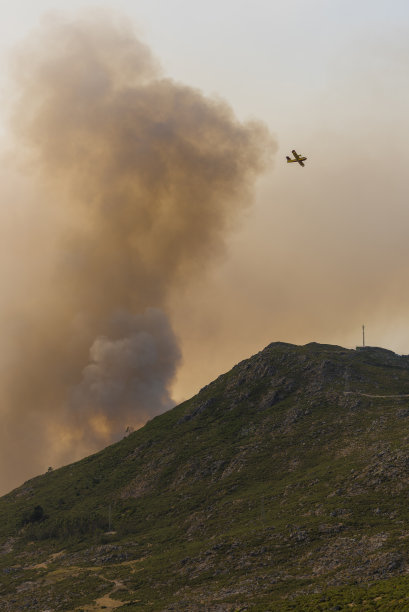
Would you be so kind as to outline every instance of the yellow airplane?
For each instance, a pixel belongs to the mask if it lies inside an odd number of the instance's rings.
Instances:
[[[299,155],[295,150],[292,150],[292,154],[294,155],[294,160],[287,156],[286,155],[287,163],[292,163],[297,162],[303,167],[306,165],[303,163],[307,158],[304,156]]]

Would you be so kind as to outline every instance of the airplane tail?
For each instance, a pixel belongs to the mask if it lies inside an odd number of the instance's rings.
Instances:
[[[290,157],[286,156],[287,161],[291,161]]]

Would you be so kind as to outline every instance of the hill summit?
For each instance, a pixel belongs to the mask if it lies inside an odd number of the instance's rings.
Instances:
[[[409,479],[409,358],[378,347],[355,350],[313,343],[303,346],[275,342],[202,389],[195,397],[147,423],[144,427],[102,451],[76,463],[37,477],[0,499],[0,610],[101,610],[106,609],[156,611],[337,610],[409,609],[408,497]]]

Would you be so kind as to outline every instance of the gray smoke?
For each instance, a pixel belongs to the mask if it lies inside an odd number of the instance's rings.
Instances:
[[[90,362],[83,370],[81,383],[74,388],[69,407],[71,411],[76,411],[80,423],[97,419],[94,425],[99,428],[98,434],[102,435],[105,430],[111,439],[119,437],[124,430],[124,423],[132,423],[131,427],[142,424],[153,415],[169,408],[173,405],[169,392],[169,386],[173,379],[180,360],[180,353],[175,336],[164,313],[158,309],[148,308],[144,314],[132,316],[125,312],[118,313],[112,318],[111,325],[113,337],[101,336],[96,339],[90,349]],[[140,423],[135,423],[136,416]]]
[[[3,323],[8,320],[7,363],[0,373],[3,431],[0,435],[2,461],[1,490],[46,467],[73,460],[119,438],[127,426],[139,427],[146,419],[172,406],[171,385],[181,356],[166,313],[171,295],[188,287],[191,280],[202,277],[211,262],[223,252],[224,239],[240,211],[251,201],[251,186],[275,147],[265,127],[257,122],[239,123],[228,105],[162,76],[157,62],[148,49],[123,22],[95,13],[74,20],[48,19],[14,55],[15,95],[13,129],[21,145],[18,155],[30,169],[35,193],[9,238],[14,268],[22,269],[20,283],[14,283],[0,313]],[[30,224],[30,239],[16,249],[23,224]],[[14,439],[20,439],[18,451]]]

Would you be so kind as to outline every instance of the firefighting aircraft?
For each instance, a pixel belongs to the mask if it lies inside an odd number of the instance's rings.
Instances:
[[[294,155],[294,160],[287,156],[286,155],[287,163],[292,163],[297,162],[303,167],[306,165],[303,163],[307,158],[304,156],[299,155],[295,150],[292,150],[292,154]]]

